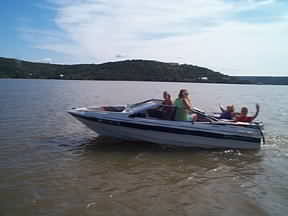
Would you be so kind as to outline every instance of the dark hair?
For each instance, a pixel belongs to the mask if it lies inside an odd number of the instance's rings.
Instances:
[[[188,91],[185,89],[181,89],[178,95],[178,98],[183,98],[185,96],[182,94],[185,94],[183,93]]]
[[[172,96],[166,91],[164,91],[163,93],[163,97],[165,100],[165,96],[169,98],[170,97]]]
[[[241,114],[243,112],[248,113],[248,108],[246,107],[242,107],[241,110]]]

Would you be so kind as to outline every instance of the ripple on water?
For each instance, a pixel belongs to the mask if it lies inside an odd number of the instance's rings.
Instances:
[[[287,172],[287,119],[287,95],[284,87],[266,86],[222,85],[186,83],[72,81],[35,80],[0,80],[1,107],[0,120],[0,190],[1,214],[6,215],[152,215],[254,215],[284,215],[287,211]],[[255,101],[261,102],[261,111],[259,119],[264,121],[267,144],[259,151],[209,150],[174,148],[139,142],[129,142],[97,136],[65,112],[72,107],[79,106],[109,104],[126,104],[160,95],[165,88],[175,97],[180,88],[188,88],[195,104],[203,105],[202,109],[215,111],[216,104],[220,101],[224,104],[236,104],[238,109],[243,104],[253,105],[250,110],[254,110]],[[270,103],[277,98],[277,106]],[[113,92],[122,92],[120,97]]]

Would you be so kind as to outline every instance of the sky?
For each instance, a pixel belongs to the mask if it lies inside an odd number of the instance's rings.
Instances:
[[[9,0],[2,0],[0,11],[0,56],[31,61],[67,64],[92,63],[96,64],[111,61],[117,61],[129,59],[141,59],[190,64],[205,67],[229,75],[287,76],[288,76],[288,0],[147,0]]]

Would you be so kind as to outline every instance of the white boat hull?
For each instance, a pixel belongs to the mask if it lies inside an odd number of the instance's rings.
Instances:
[[[214,137],[186,134],[180,134],[176,132],[167,131],[157,131],[153,130],[138,128],[133,128],[124,126],[120,123],[115,125],[115,120],[113,124],[109,124],[109,120],[106,119],[105,122],[97,121],[92,120],[82,116],[74,115],[81,122],[94,131],[98,134],[104,136],[108,136],[126,140],[137,140],[150,142],[159,144],[163,144],[177,146],[187,147],[208,148],[220,148],[243,149],[256,149],[260,148],[261,142],[253,142],[244,140]],[[226,135],[230,136],[231,134],[225,132]],[[256,133],[257,137],[261,134]]]

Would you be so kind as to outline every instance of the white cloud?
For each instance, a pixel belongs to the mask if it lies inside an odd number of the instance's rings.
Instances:
[[[278,73],[286,73],[282,69],[288,67],[286,61],[288,53],[283,47],[288,34],[287,18],[274,23],[259,24],[255,23],[245,23],[229,18],[236,13],[270,6],[277,3],[276,0],[248,0],[244,1],[212,0],[180,0],[176,1],[164,0],[79,0],[48,0],[55,3],[57,15],[54,21],[62,32],[57,37],[56,33],[47,40],[38,41],[36,47],[58,52],[76,57],[80,60],[87,59],[86,63],[92,59],[98,62],[117,60],[121,57],[133,59],[137,58],[186,63],[209,67],[228,74],[274,74],[276,68]],[[235,68],[232,72],[226,68]]]
[[[47,63],[52,63],[52,59],[50,58],[44,58],[42,59],[37,60],[34,62]]]

